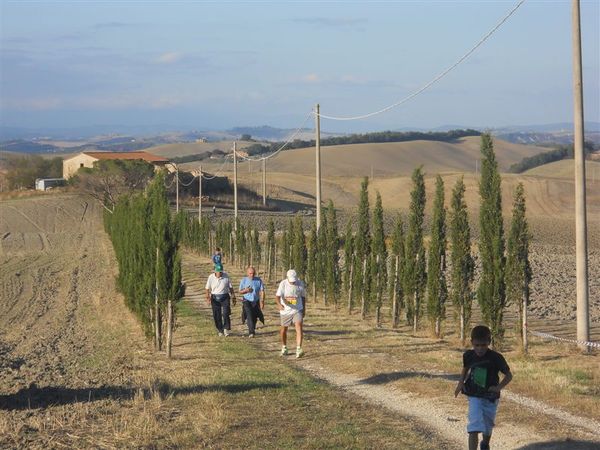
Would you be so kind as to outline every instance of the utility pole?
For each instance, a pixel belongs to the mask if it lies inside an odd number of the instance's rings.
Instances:
[[[176,211],[178,214],[179,210],[179,174],[178,167],[179,166],[175,165],[176,171]]]
[[[316,201],[316,227],[318,232],[321,222],[321,169],[320,146],[320,106],[318,103],[316,106],[316,113],[315,117],[316,123],[315,127],[316,135]]]
[[[262,159],[262,188],[263,202],[263,206],[266,206],[266,159]]]
[[[589,341],[589,304],[587,231],[585,169],[584,136],[583,90],[582,69],[581,39],[580,20],[580,0],[572,0],[572,34],[573,56],[573,87],[574,109],[574,146],[575,168],[575,200],[576,222],[576,269],[577,291],[577,341]],[[589,351],[586,345],[579,345],[583,351]]]
[[[198,216],[199,224],[201,224],[202,214],[202,166],[200,163],[199,168],[199,186],[198,207]]]
[[[233,151],[234,173],[234,228],[236,232],[237,230],[238,207],[237,179],[237,160],[236,145],[236,141],[234,141],[233,146]]]

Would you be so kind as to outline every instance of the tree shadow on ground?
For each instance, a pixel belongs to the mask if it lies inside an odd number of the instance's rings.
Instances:
[[[317,335],[328,336],[345,335],[354,333],[352,331],[344,330],[315,330],[307,329],[303,332],[308,335]]]
[[[167,383],[157,383],[151,387],[106,386],[87,388],[72,388],[51,386],[39,388],[35,386],[22,389],[14,394],[0,395],[0,410],[17,410],[46,408],[52,406],[91,402],[102,400],[132,400],[137,394],[147,400],[158,395],[162,398],[210,392],[224,392],[234,394],[260,389],[276,389],[285,386],[280,383],[251,383],[173,386]]]
[[[600,450],[600,441],[585,441],[565,439],[567,440],[553,441],[541,442],[529,444],[518,448],[517,450]]]
[[[398,372],[380,373],[359,381],[362,384],[368,384],[379,385],[403,379],[420,377],[432,379],[442,379],[452,381],[458,381],[460,375],[448,374],[439,374],[416,371],[396,371]]]

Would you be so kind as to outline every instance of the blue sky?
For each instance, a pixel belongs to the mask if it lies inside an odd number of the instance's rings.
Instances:
[[[154,125],[167,128],[202,129],[264,124],[293,128],[299,126],[310,109],[319,101],[323,114],[356,115],[380,109],[419,88],[463,55],[517,2],[249,2],[5,1],[1,1],[0,46],[0,100],[1,124],[7,126],[64,128],[95,125]],[[358,131],[448,125],[495,126],[572,121],[571,34],[571,2],[528,1],[474,55],[428,91],[391,112],[357,122],[323,122],[322,129],[334,131]],[[600,121],[600,1],[581,1],[586,120]]]

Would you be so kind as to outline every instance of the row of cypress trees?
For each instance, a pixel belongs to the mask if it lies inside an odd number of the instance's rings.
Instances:
[[[345,263],[343,284],[348,296],[348,311],[352,311],[354,299],[360,297],[362,319],[366,317],[372,303],[376,305],[376,322],[379,326],[383,294],[386,290],[391,304],[392,325],[397,328],[401,310],[405,312],[406,321],[417,332],[426,310],[432,331],[437,336],[441,336],[442,321],[446,318],[446,300],[452,301],[458,319],[460,338],[464,342],[465,332],[471,320],[473,298],[478,300],[484,322],[490,326],[494,343],[500,343],[505,333],[503,322],[505,308],[511,303],[518,305],[521,324],[521,339],[526,350],[526,318],[531,270],[528,257],[530,236],[525,215],[525,200],[523,184],[518,184],[514,194],[513,215],[507,250],[505,248],[501,196],[501,183],[491,137],[485,133],[481,142],[482,168],[479,188],[481,203],[479,219],[480,237],[477,247],[481,264],[479,285],[474,293],[475,259],[472,251],[471,234],[465,197],[465,186],[461,177],[453,187],[449,216],[445,206],[445,187],[441,176],[436,177],[429,245],[426,252],[424,241],[424,224],[426,199],[423,169],[418,168],[413,172],[408,219],[405,228],[401,215],[397,218],[391,238],[389,259],[383,227],[381,198],[378,192],[371,221],[369,211],[368,182],[366,178],[362,181],[357,221],[357,232],[353,236],[350,222],[346,229],[343,252]]]
[[[315,222],[306,235],[300,215],[290,220],[277,239],[273,221],[269,222],[266,234],[262,240],[259,231],[249,223],[222,222],[216,225],[214,237],[209,223],[199,224],[191,218],[182,233],[184,243],[203,254],[218,245],[240,267],[250,264],[263,267],[268,279],[286,276],[284,271],[291,267],[308,283],[312,297],[336,308],[340,306],[342,286],[347,296],[347,309],[350,314],[358,305],[363,319],[375,308],[376,325],[380,326],[382,309],[386,295],[390,305],[393,327],[397,327],[403,311],[407,322],[416,332],[427,315],[432,332],[437,336],[442,335],[442,323],[446,317],[446,303],[451,300],[455,310],[460,338],[464,342],[471,319],[473,300],[478,299],[483,321],[491,327],[494,342],[499,344],[504,334],[504,310],[509,303],[518,304],[522,323],[526,313],[531,275],[528,257],[530,236],[525,215],[525,199],[523,185],[519,184],[515,192],[511,230],[506,250],[503,226],[501,196],[501,183],[491,137],[484,133],[481,145],[482,166],[479,188],[481,203],[479,218],[480,238],[477,246],[481,269],[478,287],[474,290],[475,264],[463,178],[458,179],[453,188],[449,212],[445,206],[445,187],[441,176],[436,176],[429,244],[425,246],[424,226],[426,198],[424,175],[421,167],[413,171],[409,210],[405,223],[399,214],[391,236],[385,236],[381,196],[377,191],[372,214],[370,210],[367,177],[362,182],[357,216],[348,222],[343,238],[339,234],[335,207],[330,200],[317,231]],[[522,327],[521,337],[526,343],[526,330]],[[353,222],[357,230],[353,234]]]
[[[171,356],[172,336],[176,318],[176,304],[184,294],[184,287],[181,281],[181,258],[179,247],[181,232],[176,220],[171,216],[164,183],[164,174],[158,174],[149,184],[145,192],[129,196],[121,196],[117,202],[113,213],[105,212],[104,219],[105,228],[112,241],[119,268],[117,287],[124,296],[126,304],[138,317],[147,336],[154,337],[155,350],[161,350],[166,346],[167,356]]]

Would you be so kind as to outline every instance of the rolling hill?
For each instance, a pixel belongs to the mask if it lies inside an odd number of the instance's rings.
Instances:
[[[574,160],[570,159],[566,159],[546,164],[527,170],[523,175],[557,178],[573,179],[574,175]],[[593,182],[600,183],[600,162],[592,161],[587,160],[586,163],[586,176],[589,182]]]
[[[326,176],[367,176],[371,174],[371,166],[375,176],[389,176],[410,175],[415,167],[423,165],[426,173],[451,172],[474,172],[476,163],[479,158],[480,137],[468,137],[460,139],[455,143],[432,141],[417,141],[390,143],[357,144],[321,147],[322,172]],[[268,162],[271,171],[307,174],[314,173],[315,162],[314,147],[284,151]],[[495,150],[501,172],[507,170],[509,166],[525,157],[534,155],[548,149],[539,147],[514,144],[495,139]]]

